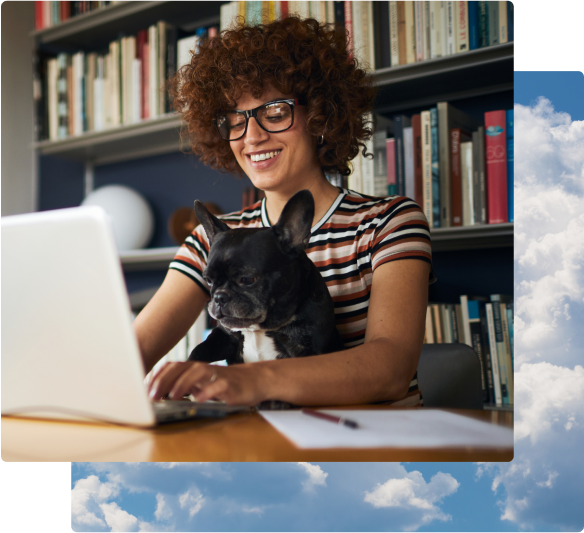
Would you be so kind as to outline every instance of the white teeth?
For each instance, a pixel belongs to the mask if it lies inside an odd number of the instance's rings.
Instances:
[[[281,151],[280,149],[279,151],[264,153],[257,155],[252,155],[250,156],[251,160],[255,162],[260,161],[266,160],[274,157],[279,154]]]

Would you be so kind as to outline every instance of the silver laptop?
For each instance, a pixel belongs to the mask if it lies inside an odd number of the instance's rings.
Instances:
[[[144,381],[144,370],[131,323],[131,311],[120,262],[108,216],[100,207],[88,206],[5,217],[1,219],[2,251],[1,414],[46,418],[96,420],[140,426],[152,426],[158,423],[192,418],[219,416],[248,409],[215,402],[165,401],[152,403],[148,398]]]

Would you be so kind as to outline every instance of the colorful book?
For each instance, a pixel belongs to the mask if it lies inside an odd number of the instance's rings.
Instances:
[[[479,48],[479,31],[478,6],[476,1],[466,1],[468,13],[468,23],[469,45],[469,50],[473,50]]]
[[[414,199],[419,206],[423,208],[423,167],[422,144],[421,117],[420,113],[412,116],[413,141],[414,159]]]
[[[488,8],[488,4],[491,2],[483,1],[477,1],[478,19],[478,47],[480,48],[485,47],[489,45],[489,31]]]
[[[387,195],[392,196],[397,195],[397,187],[395,157],[395,138],[386,138],[386,148],[387,170]]]
[[[433,107],[430,112],[431,146],[431,158],[432,180],[432,219],[433,227],[440,227],[441,223],[441,211],[440,207],[441,199],[440,166],[439,122],[438,109]]]
[[[406,58],[406,64],[416,63],[416,43],[414,1],[403,1],[404,6],[405,26],[405,36]]]
[[[464,1],[456,1],[454,4],[455,30],[455,53],[465,52],[469,50],[468,6],[468,2]]]
[[[503,223],[508,221],[507,182],[506,129],[506,114],[505,110],[485,112],[485,143],[486,165],[488,220],[489,224]]]

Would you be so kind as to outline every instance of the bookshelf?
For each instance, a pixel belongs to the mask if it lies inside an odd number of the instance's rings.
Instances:
[[[374,112],[390,119],[396,114],[413,115],[445,101],[478,119],[487,111],[513,108],[513,41],[452,55],[403,65],[380,68],[371,73],[372,82],[378,89]],[[31,143],[37,157],[52,159],[51,173],[63,162],[80,171],[66,183],[77,188],[88,192],[100,181],[99,168],[120,169],[113,173],[119,176],[133,167],[147,168],[154,157],[188,152],[188,145],[181,140],[182,121],[176,114],[168,113],[158,117],[99,131],[91,131],[57,140],[44,140]],[[454,303],[462,293],[483,296],[493,293],[513,293],[513,223],[441,228],[431,228],[435,267],[440,283],[430,286],[430,301]],[[71,18],[55,26],[29,33],[37,46],[49,54],[104,51],[112,40],[132,35],[164,19],[189,34],[200,27],[219,26],[221,6],[228,2],[198,2],[135,1],[115,3]],[[120,259],[130,291],[138,298],[135,308],[145,304],[160,281],[178,247],[164,243],[154,248],[120,253]],[[386,2],[374,2],[378,20],[374,23],[382,36],[387,37],[389,8]],[[187,203],[171,186],[159,184],[160,195],[172,197],[176,207],[193,201],[189,195]],[[168,163],[167,174],[180,174],[185,168],[169,158],[160,157],[153,166]],[[207,170],[204,178],[216,186],[213,171]],[[485,405],[486,409],[507,410],[511,408]],[[135,181],[133,185],[140,191],[145,182]],[[153,170],[147,179],[158,180]],[[63,194],[52,178],[51,186]],[[160,215],[159,224],[164,225],[164,217]]]

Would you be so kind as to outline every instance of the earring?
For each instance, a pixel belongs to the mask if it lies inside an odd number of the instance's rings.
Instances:
[[[324,136],[322,135],[321,135],[319,140],[318,143],[319,144],[323,144],[324,140]]]

